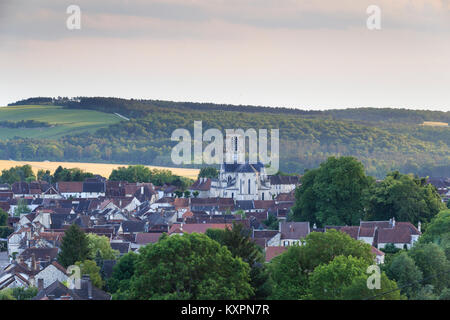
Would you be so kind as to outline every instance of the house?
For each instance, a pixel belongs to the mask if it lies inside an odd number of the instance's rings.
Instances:
[[[32,300],[111,300],[111,295],[93,286],[89,276],[85,275],[80,279],[80,288],[69,288],[57,280],[47,287],[42,286],[38,287],[39,291],[37,295]]]
[[[57,262],[53,261],[41,270],[34,276],[35,280],[35,284],[38,286],[42,286],[42,288],[46,288],[56,281],[65,282],[69,277],[66,269]]]
[[[281,235],[280,238],[280,246],[289,246],[297,244],[301,244],[301,239],[304,239],[310,232],[310,226],[309,222],[279,222],[279,231]]]
[[[211,182],[212,182],[211,178],[209,178],[201,177],[190,186],[188,190],[190,191],[193,196],[194,193],[198,193],[198,198],[207,198],[210,196],[211,190]]]
[[[186,224],[180,223],[182,224],[173,224],[168,233],[170,235],[174,235],[176,234],[181,235],[184,233],[189,233],[187,234],[196,233],[200,233],[204,234],[208,229],[219,229],[223,230],[227,228],[231,228],[232,226],[231,224],[215,223],[208,223],[190,224]]]
[[[131,251],[131,243],[129,242],[124,241],[120,240],[111,240],[110,243],[110,245],[113,250],[117,250],[119,253],[121,257]]]
[[[81,197],[82,198],[86,199],[91,198],[96,198],[105,197],[106,193],[106,183],[102,181],[92,181],[88,179],[84,182],[83,183],[83,187]]]
[[[139,233],[137,234],[136,235],[136,243],[139,247],[144,246],[150,243],[152,244],[158,242],[159,238],[164,234],[162,233]]]
[[[73,181],[69,182],[57,182],[56,184],[56,188],[61,195],[65,198],[67,199],[72,198],[82,198],[83,190],[83,182]]]
[[[269,246],[265,248],[265,262],[269,262],[274,258],[277,256],[278,256],[287,250],[288,250],[288,247],[284,246]]]
[[[145,227],[146,223],[143,221],[123,221],[120,226],[118,230],[118,234],[134,234],[145,231]]]
[[[371,247],[371,251],[375,256],[375,262],[378,264],[384,264],[385,257],[385,253],[372,246]]]

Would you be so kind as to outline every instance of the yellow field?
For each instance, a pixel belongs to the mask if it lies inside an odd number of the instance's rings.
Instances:
[[[421,125],[426,126],[448,126],[448,123],[440,122],[426,121]]]
[[[123,166],[129,166],[127,165],[113,164],[91,163],[65,162],[44,162],[22,161],[18,161],[0,160],[0,171],[4,169],[8,169],[15,166],[21,166],[27,164],[31,165],[36,174],[39,169],[49,170],[53,173],[59,165],[65,168],[79,168],[88,172],[101,175],[102,176],[108,178],[113,169]],[[193,179],[195,180],[200,170],[196,169],[174,168],[167,167],[147,166],[152,169],[166,169],[172,171],[173,174]]]

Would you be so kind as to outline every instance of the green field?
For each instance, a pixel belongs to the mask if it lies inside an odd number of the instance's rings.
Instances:
[[[50,123],[55,126],[43,128],[8,128],[0,127],[0,139],[7,139],[17,137],[56,139],[66,135],[72,135],[84,132],[94,132],[98,129],[120,122],[123,119],[111,113],[106,113],[90,110],[72,109],[68,109],[58,106],[27,105],[25,106],[18,106],[0,107],[0,121],[11,121],[15,122],[23,120],[32,120]]]

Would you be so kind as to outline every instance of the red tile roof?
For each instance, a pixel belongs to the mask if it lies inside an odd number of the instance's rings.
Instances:
[[[200,233],[204,234],[205,233],[207,229],[221,229],[223,230],[228,227],[231,228],[232,226],[231,224],[217,223],[199,223],[197,224],[176,224],[172,225],[169,231],[169,235],[175,233],[183,233],[185,232],[189,234],[192,233]]]
[[[267,262],[271,261],[272,259],[286,251],[288,248],[289,247],[277,246],[269,246],[271,247],[266,247],[265,251],[266,255],[265,260]]]

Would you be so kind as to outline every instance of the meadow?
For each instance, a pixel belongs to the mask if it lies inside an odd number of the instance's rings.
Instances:
[[[106,113],[93,110],[69,109],[58,106],[36,105],[25,105],[23,106],[16,106],[0,107],[0,121],[10,121],[17,122],[23,120],[32,120],[46,122],[52,125],[51,127],[33,128],[10,128],[0,127],[0,139],[10,139],[15,137],[26,138],[32,138],[57,139],[66,135],[74,135],[86,132],[93,133],[97,130],[124,120],[112,113]]]
[[[0,171],[4,169],[8,169],[12,167],[18,166],[22,166],[28,164],[32,167],[35,175],[39,169],[49,170],[53,173],[59,165],[65,168],[79,168],[87,172],[90,172],[94,174],[98,174],[102,176],[107,177],[111,174],[112,170],[122,166],[128,166],[128,165],[96,163],[63,162],[58,162],[42,161],[44,162],[26,161],[0,160]],[[196,169],[178,168],[152,166],[146,166],[152,169],[161,169],[170,170],[173,174],[184,177],[192,179],[196,179],[200,170]]]

